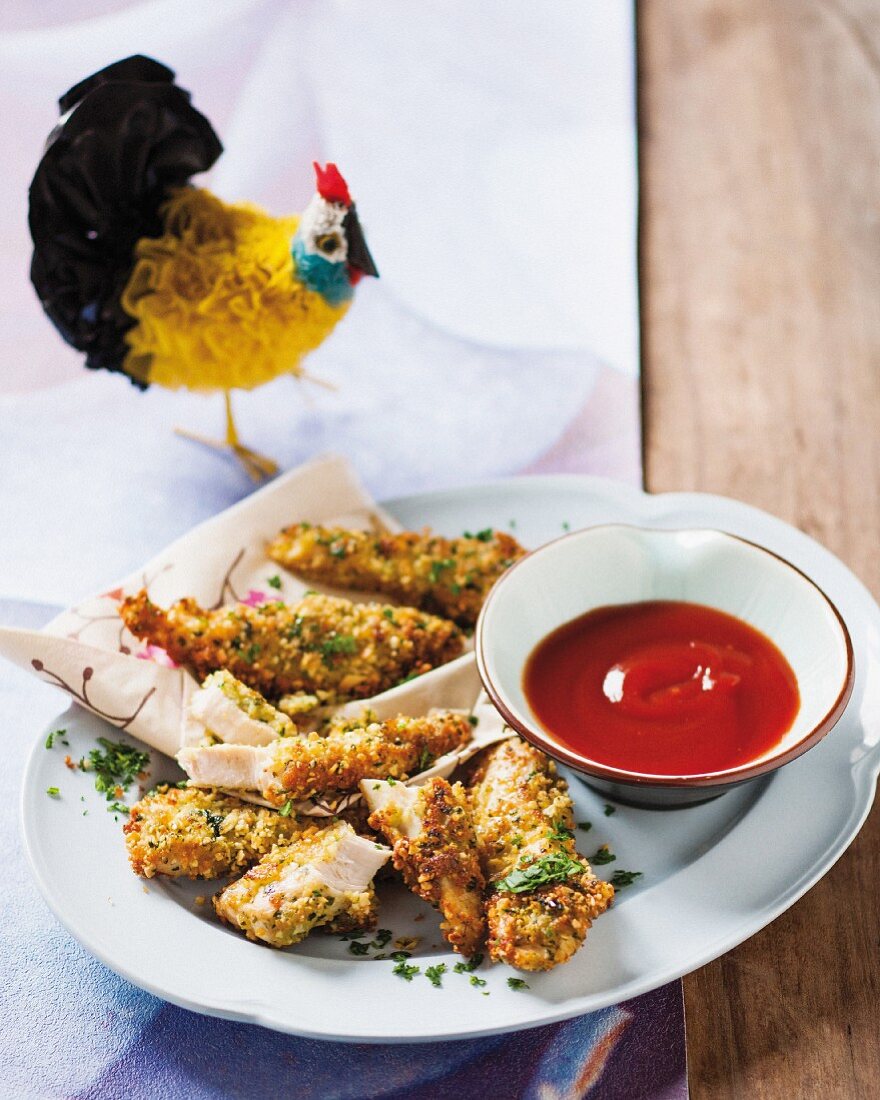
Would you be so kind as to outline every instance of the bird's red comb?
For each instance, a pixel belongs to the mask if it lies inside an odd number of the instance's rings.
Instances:
[[[316,162],[314,162],[318,192],[327,202],[340,203],[347,206],[351,206],[351,197],[346,182],[337,167],[335,163],[328,163],[324,169]]]

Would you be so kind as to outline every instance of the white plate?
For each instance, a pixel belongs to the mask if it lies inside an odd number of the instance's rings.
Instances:
[[[64,768],[65,752],[77,759],[94,746],[96,736],[120,737],[118,732],[85,712],[72,708],[54,723],[67,728],[70,748],[44,749],[45,731],[34,748],[25,776],[22,805],[25,846],[38,883],[52,910],[77,939],[107,965],[139,986],[186,1008],[308,1036],[358,1041],[411,1041],[471,1037],[535,1026],[585,1013],[651,990],[704,964],[749,937],[787,909],[829,869],[855,836],[871,807],[880,760],[880,611],[864,587],[838,560],[803,534],[762,512],[722,498],[692,494],[649,496],[615,483],[587,477],[555,476],[522,479],[393,501],[387,506],[409,529],[429,525],[443,533],[511,526],[526,546],[535,546],[569,528],[619,521],[660,527],[711,526],[747,537],[783,555],[815,579],[837,605],[847,622],[855,649],[856,681],[850,707],[824,742],[767,780],[745,785],[708,804],[668,812],[621,808],[605,817],[603,798],[572,778],[577,820],[592,820],[592,831],[577,834],[584,855],[607,841],[619,858],[602,872],[620,868],[644,872],[595,926],[574,961],[546,975],[528,976],[528,991],[511,991],[505,981],[513,972],[502,966],[480,968],[484,989],[451,970],[456,958],[442,946],[433,912],[397,886],[383,890],[380,924],[398,934],[424,937],[412,960],[422,967],[447,962],[442,989],[434,988],[421,974],[409,983],[392,974],[393,963],[354,957],[336,937],[315,936],[284,953],[258,946],[219,926],[194,898],[212,893],[212,883],[152,882],[146,885],[129,872],[119,829],[85,775]],[[173,764],[157,756],[152,779],[179,776]],[[59,800],[45,793],[59,786]]]

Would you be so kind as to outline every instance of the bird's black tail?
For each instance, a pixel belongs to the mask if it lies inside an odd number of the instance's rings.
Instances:
[[[87,367],[121,371],[127,348],[123,337],[134,321],[121,309],[120,298],[133,266],[135,244],[140,238],[161,235],[159,209],[169,190],[186,184],[194,174],[209,169],[223,149],[208,120],[191,105],[189,93],[174,84],[174,72],[148,57],[133,56],[108,66],[72,87],[58,102],[63,116],[50,135],[29,191],[29,223],[34,246],[30,277],[46,312],[67,342],[85,353]]]

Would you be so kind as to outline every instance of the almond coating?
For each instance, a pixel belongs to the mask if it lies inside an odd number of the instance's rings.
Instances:
[[[165,650],[174,661],[189,668],[200,681],[216,670],[226,669],[245,684],[271,699],[300,692],[313,693],[327,704],[375,695],[406,679],[448,662],[463,651],[463,634],[453,623],[410,608],[393,608],[375,604],[354,604],[342,598],[313,594],[292,606],[276,601],[254,607],[244,604],[208,610],[187,597],[164,610],[151,602],[145,590],[122,601],[118,612],[133,635]]]
[[[402,604],[415,606],[453,620],[463,627],[473,626],[488,592],[497,578],[526,551],[507,533],[488,529],[478,535],[449,539],[427,533],[407,532],[377,535],[369,532],[299,523],[285,528],[267,547],[268,556],[303,579],[354,590],[381,593]]]
[[[594,875],[587,861],[575,851],[573,809],[566,782],[558,775],[555,764],[544,754],[516,736],[491,747],[478,757],[469,792],[479,852],[490,890],[486,904],[489,956],[526,971],[547,970],[568,960],[583,943],[591,923],[610,905],[615,889]],[[521,892],[510,892],[498,887],[512,871],[529,868],[545,857],[576,861],[567,877]]]
[[[123,827],[130,862],[135,873],[150,879],[156,875],[208,879],[247,869],[276,845],[288,842],[304,828],[295,818],[205,789],[175,787],[166,785],[147,795],[132,806],[129,819]]]
[[[442,917],[441,932],[455,950],[465,955],[473,955],[485,935],[485,921],[482,909],[482,893],[485,885],[476,849],[476,840],[464,789],[460,783],[452,785],[443,778],[433,777],[417,788],[366,781],[361,787],[368,802],[381,794],[379,807],[369,817],[369,826],[381,832],[392,845],[394,867],[402,873],[407,886],[421,898],[440,910]]]

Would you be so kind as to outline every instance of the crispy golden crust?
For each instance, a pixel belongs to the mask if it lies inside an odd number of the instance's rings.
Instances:
[[[479,537],[448,538],[411,532],[378,535],[368,532],[298,523],[284,529],[266,548],[270,557],[302,578],[354,590],[382,593],[400,603],[415,606],[453,620],[462,626],[473,626],[489,590],[504,570],[526,552],[513,537],[503,532],[488,530]]]
[[[133,806],[124,830],[129,858],[134,873],[149,878],[157,875],[208,879],[247,869],[277,844],[287,843],[303,829],[295,818],[204,789],[161,786]]]
[[[613,886],[596,878],[585,859],[575,851],[573,809],[565,781],[557,773],[555,764],[544,754],[517,737],[487,748],[475,764],[469,793],[480,856],[490,887],[486,910],[489,934],[488,949],[491,958],[525,970],[547,970],[569,959],[581,945],[593,920],[607,908],[614,896]],[[513,870],[527,868],[547,856],[562,856],[577,863],[566,878],[525,892],[509,893],[497,887]]]
[[[443,918],[441,929],[446,940],[461,954],[470,955],[476,951],[485,935],[485,921],[482,910],[482,892],[485,884],[476,849],[476,840],[464,789],[460,784],[450,785],[444,778],[434,777],[419,788],[412,812],[422,827],[412,839],[404,834],[399,813],[392,808],[378,810],[369,817],[370,826],[382,832],[393,848],[394,867],[401,872],[408,887],[420,897],[440,910]]]
[[[371,881],[361,888],[330,886],[325,876],[327,867],[332,867],[347,835],[354,836],[349,826],[342,821],[330,825],[308,827],[288,847],[277,847],[242,877],[217,894],[213,900],[215,911],[223,921],[244,932],[249,939],[261,941],[275,947],[289,946],[302,940],[315,928],[325,926],[336,932],[375,928],[377,909],[375,892]]]
[[[363,779],[403,779],[428,767],[437,758],[466,744],[472,737],[472,728],[466,716],[449,712],[420,718],[401,717],[363,727],[333,729],[325,736],[315,733],[278,742],[271,747],[270,780],[262,793],[266,799],[280,806],[287,799],[298,801],[335,792],[354,790]]]
[[[166,610],[152,604],[145,590],[123,601],[118,612],[132,634],[164,649],[177,663],[187,666],[200,680],[216,670],[226,669],[244,683],[270,698],[299,692],[316,693],[324,703],[371,696],[389,688],[404,679],[443,664],[462,653],[463,636],[455,624],[409,608],[393,608],[375,604],[355,604],[339,598],[313,594],[292,607],[276,601],[255,607],[243,604],[212,610],[202,609],[193,599],[183,599]]]
[[[567,961],[581,946],[593,921],[605,911],[615,892],[610,884],[597,879],[590,871],[583,875],[524,894],[495,893],[489,897],[487,904],[487,920],[489,929],[488,950],[491,958],[525,971],[543,971]]]

